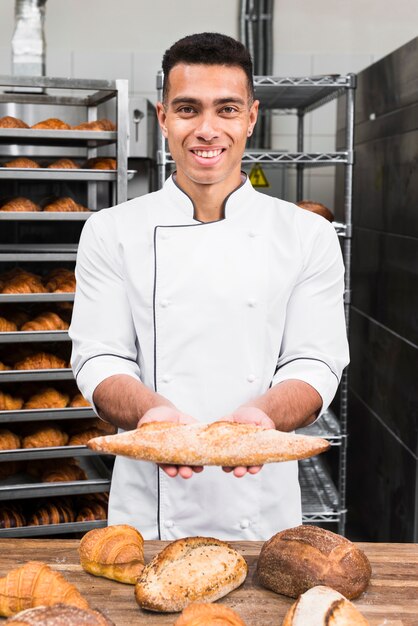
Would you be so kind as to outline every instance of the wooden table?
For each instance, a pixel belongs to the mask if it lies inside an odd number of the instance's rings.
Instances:
[[[161,614],[143,611],[137,606],[134,596],[133,587],[89,575],[80,568],[77,549],[79,540],[48,539],[0,539],[0,577],[10,570],[30,560],[41,560],[60,572],[71,582],[75,584],[90,603],[91,607],[100,608],[119,626],[145,625],[173,625],[178,614]],[[365,543],[357,545],[364,550],[371,562],[373,574],[368,590],[354,603],[367,618],[372,626],[418,626],[418,544],[377,544]],[[249,574],[243,585],[220,601],[237,611],[248,626],[281,626],[284,615],[293,600],[261,588],[257,582],[255,572],[256,560],[263,542],[230,542],[233,546],[243,554],[249,565]],[[147,541],[145,545],[146,562],[165,546],[167,542]]]

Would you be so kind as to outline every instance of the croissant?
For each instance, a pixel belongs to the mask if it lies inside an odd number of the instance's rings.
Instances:
[[[4,166],[10,168],[40,168],[40,164],[35,161],[31,159],[24,157],[19,157],[10,161],[5,163]]]
[[[31,127],[32,129],[53,130],[67,130],[71,129],[70,125],[57,118],[49,118],[39,122]]]
[[[84,122],[72,127],[74,131],[75,130],[80,130],[101,131],[116,131],[116,126],[111,120],[104,118],[101,119],[88,122]]]
[[[82,608],[88,608],[88,604],[75,586],[71,584],[58,572],[54,571],[46,564],[42,562],[30,561],[24,565],[9,572],[5,577],[0,579],[0,615],[8,617],[15,614],[24,609],[42,605],[51,605],[60,602]]]
[[[19,436],[7,429],[0,428],[0,450],[5,450],[20,449],[21,445]]]
[[[245,626],[245,624],[235,611],[225,605],[204,603],[193,603],[186,607],[173,626]]]
[[[4,204],[0,207],[0,211],[21,212],[35,212],[41,210],[40,206],[33,202],[27,198],[21,197],[17,197]]]
[[[9,321],[13,322],[19,330],[21,326],[29,320],[29,316],[27,312],[25,311],[20,310],[16,309],[12,309],[8,314],[8,317]]]
[[[80,563],[84,570],[94,575],[103,577],[129,584],[134,584],[144,568],[143,539],[140,533],[130,525],[115,525],[104,528],[92,530],[85,534],[81,540],[79,547]]]
[[[29,126],[22,120],[21,119],[10,116],[7,116],[0,118],[0,128],[29,128]]]
[[[103,520],[107,520],[107,510],[105,506],[99,502],[92,502],[83,506],[78,512],[76,519],[76,521],[84,521]]]
[[[60,158],[48,165],[48,168],[55,169],[79,169],[79,167],[72,159],[64,158]]]
[[[26,521],[24,517],[17,507],[11,505],[8,505],[0,507],[0,528],[14,528],[21,527],[26,525]]]
[[[53,201],[44,206],[44,212],[78,212],[89,211],[89,209],[80,204],[76,202],[70,197],[64,197]]]
[[[32,320],[24,324],[21,328],[22,331],[35,331],[58,330],[67,330],[69,326],[67,323],[62,320],[60,316],[53,312],[46,312],[40,314]]]
[[[22,611],[10,618],[5,622],[5,626],[82,626],[116,626],[113,622],[98,610],[93,610],[83,609],[61,603],[50,606],[40,606]]]
[[[99,157],[95,157],[88,160],[85,166],[88,169],[113,170],[116,170],[117,168],[116,160],[112,158]]]
[[[12,369],[11,368],[2,362],[0,360],[0,371],[4,371]]]
[[[23,405],[23,399],[19,397],[15,397],[7,393],[0,390],[0,411],[20,410]]]
[[[55,426],[39,426],[33,428],[33,432],[30,434],[23,437],[22,443],[22,447],[26,449],[29,448],[39,448],[65,446],[68,441],[68,435]]]
[[[103,507],[107,509],[109,498],[109,492],[98,492],[96,493],[88,493],[84,494],[79,498],[78,502],[80,506],[90,505],[92,502],[96,502],[101,503]]]
[[[103,435],[103,431],[96,428],[91,428],[75,434],[71,436],[67,444],[71,446],[82,445],[86,445],[89,440],[95,437]]]
[[[43,352],[39,352],[31,355],[15,363],[14,369],[19,370],[28,370],[51,369],[56,369],[65,368],[67,364],[65,360],[55,355]]]
[[[15,277],[8,280],[2,290],[2,293],[7,294],[32,293],[44,293],[47,291],[42,284],[41,280],[37,277],[26,274],[16,275]]]
[[[91,405],[82,395],[81,393],[77,393],[72,399],[69,405],[71,407],[90,407]]]
[[[46,288],[49,292],[75,292],[76,282],[75,276],[73,271],[63,268],[59,268],[49,273],[45,280],[45,284]]]
[[[31,396],[23,406],[24,409],[44,409],[63,408],[67,406],[69,398],[67,394],[62,393],[54,388],[48,387]]]
[[[71,506],[65,502],[49,501],[43,505],[30,516],[28,523],[29,526],[34,526],[54,524],[74,522],[75,518],[74,512]]]
[[[41,478],[42,482],[72,482],[82,480],[87,480],[87,474],[81,467],[77,466],[79,465],[62,463],[60,467],[54,470],[47,471],[43,473]]]
[[[59,458],[46,459],[40,460],[33,460],[28,462],[26,466],[26,471],[28,474],[37,478],[40,478],[42,474],[51,471],[61,468],[63,464],[68,465],[74,465],[78,467],[78,462],[74,457],[69,457],[64,460]]]
[[[0,317],[0,332],[16,332],[17,330],[17,325],[13,322],[3,317]]]

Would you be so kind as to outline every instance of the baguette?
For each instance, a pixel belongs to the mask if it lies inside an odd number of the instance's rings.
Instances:
[[[267,463],[306,458],[324,451],[329,448],[329,443],[321,438],[282,432],[272,429],[264,429],[255,425],[232,422],[216,422],[209,424],[180,425],[167,422],[155,422],[145,424],[138,429],[119,434],[99,437],[90,440],[87,445],[95,450],[163,464],[187,465],[198,466],[204,465],[235,466],[251,466]]]
[[[193,602],[203,600],[207,602],[213,602],[223,597],[243,583],[247,575],[248,567],[244,558],[236,551],[226,543],[210,537],[189,537],[172,542],[157,555],[151,562],[146,565],[135,586],[135,597],[140,607],[151,611],[168,612],[176,612],[180,611]]]
[[[341,594],[330,587],[322,586],[317,586],[312,588],[299,597],[297,601],[292,605],[285,617],[282,626],[369,626],[369,623],[353,604]]]

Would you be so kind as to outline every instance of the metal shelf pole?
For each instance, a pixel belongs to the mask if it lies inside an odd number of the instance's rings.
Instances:
[[[298,110],[297,117],[297,152],[303,152],[304,146],[304,111]],[[304,165],[298,162],[297,167],[297,201],[303,200],[303,183]]]
[[[158,176],[157,174],[158,189],[161,189],[163,187],[166,177],[167,156],[166,153],[166,141],[163,135],[159,126],[158,125],[157,132],[158,141],[157,148],[157,164]],[[159,102],[163,102],[163,86],[164,76],[162,71],[159,71],[157,75],[157,98]]]

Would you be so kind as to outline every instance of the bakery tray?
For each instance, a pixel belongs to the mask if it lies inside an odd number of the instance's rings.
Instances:
[[[73,373],[71,368],[58,368],[56,369],[24,370],[12,370],[0,371],[0,382],[20,382],[52,380],[73,380],[74,378]]]
[[[84,469],[88,476],[87,480],[64,482],[44,483],[36,482],[36,478],[27,474],[20,473],[3,480],[0,483],[0,500],[15,500],[39,497],[45,497],[88,493],[107,492],[110,488],[110,481],[111,473],[99,456],[92,456],[90,457],[82,457],[78,459],[80,466]]]
[[[107,526],[107,520],[93,520],[95,521],[75,522],[56,524],[46,524],[38,526],[26,526],[18,528],[12,528],[0,529],[0,537],[13,537],[17,538],[22,537],[48,537],[54,535],[74,533],[83,533],[98,528],[102,528]]]
[[[85,146],[89,148],[95,148],[106,145],[116,143],[117,139],[117,131],[111,131],[51,130],[44,129],[40,130],[34,129],[0,129],[0,144],[14,145],[18,145],[22,144],[27,145],[63,146],[76,147]]]
[[[24,331],[4,332],[0,332],[0,343],[18,343],[29,342],[52,341],[56,342],[69,341],[68,331],[54,330],[56,331]]]
[[[52,181],[59,180],[88,181],[117,181],[117,170],[80,169],[31,168],[16,168],[0,167],[0,179],[8,179],[13,180],[17,179],[36,180],[48,180]],[[127,175],[128,180],[131,180],[135,174],[137,170],[128,170]]]
[[[64,302],[74,301],[74,292],[68,292],[64,293],[42,293],[8,294],[0,294],[0,303],[21,303],[44,302]]]
[[[326,439],[334,446],[341,446],[343,436],[341,432],[341,427],[339,422],[334,413],[328,408],[318,420],[311,425],[297,430],[297,433],[305,435],[322,437]]]
[[[97,455],[98,453],[89,449],[86,445],[79,445],[75,446],[64,446],[40,448],[27,448],[8,450],[0,450],[0,462],[13,461],[19,461],[36,460],[52,458],[66,458],[76,456],[90,456]]]
[[[0,220],[3,221],[58,221],[86,221],[89,217],[95,213],[95,211],[80,211],[76,212],[54,211],[0,211]]]
[[[89,418],[97,417],[92,408],[88,407],[68,407],[64,408],[42,409],[26,409],[6,411],[0,411],[0,423],[13,423],[30,422],[38,420],[47,421],[62,419],[69,420]]]

